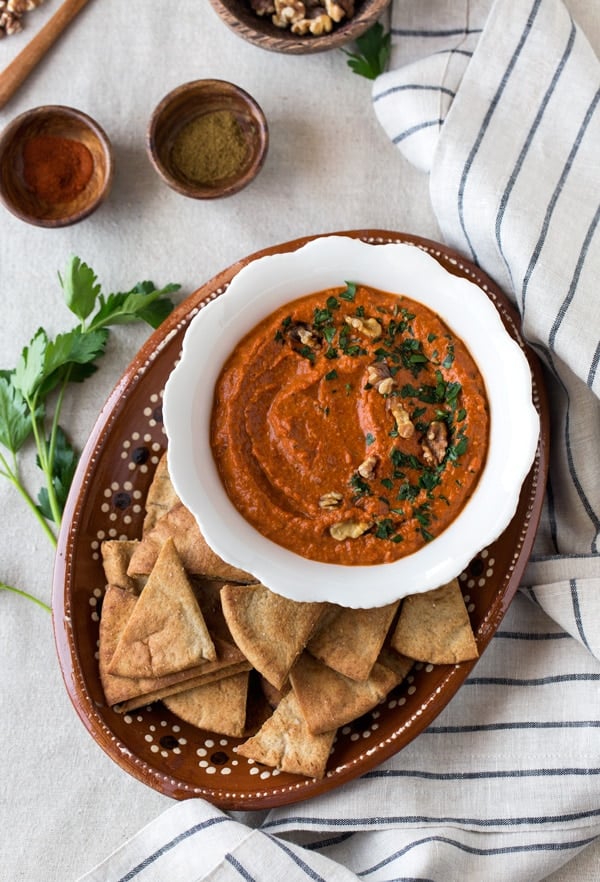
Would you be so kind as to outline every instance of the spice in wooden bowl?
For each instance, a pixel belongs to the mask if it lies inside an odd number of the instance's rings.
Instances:
[[[109,191],[112,180],[112,150],[106,134],[89,116],[73,108],[53,105],[33,109],[20,115],[9,124],[0,137],[0,200],[11,213],[28,223],[46,227],[60,227],[75,223],[90,215],[104,200]]]
[[[234,84],[219,80],[198,80],[178,87],[164,98],[153,113],[147,133],[147,150],[154,168],[167,184],[181,194],[198,199],[209,199],[232,195],[250,183],[262,167],[268,148],[268,128],[263,112],[251,96]]]
[[[30,138],[24,143],[22,155],[23,163],[23,177],[26,184],[37,198],[53,204],[70,202],[84,190],[93,172],[94,162],[90,150],[80,141],[61,136],[40,134]]]

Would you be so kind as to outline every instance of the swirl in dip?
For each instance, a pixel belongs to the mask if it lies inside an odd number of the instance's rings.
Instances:
[[[406,297],[349,283],[341,287],[310,294],[282,307],[260,322],[236,347],[224,365],[216,385],[211,426],[212,452],[223,484],[234,506],[263,535],[305,558],[345,565],[370,565],[390,562],[411,554],[440,534],[457,516],[473,492],[485,462],[489,431],[489,414],[484,382],[466,346],[431,309]]]

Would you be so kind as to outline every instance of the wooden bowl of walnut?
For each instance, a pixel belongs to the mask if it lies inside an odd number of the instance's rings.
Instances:
[[[211,5],[224,22],[239,36],[251,43],[269,51],[293,54],[310,54],[338,48],[355,40],[375,23],[389,4],[390,0],[210,0]]]

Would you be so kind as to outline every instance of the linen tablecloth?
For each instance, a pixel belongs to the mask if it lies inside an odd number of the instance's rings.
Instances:
[[[524,335],[544,362],[551,405],[552,438],[550,477],[542,523],[522,587],[494,640],[455,700],[421,736],[390,761],[337,792],[257,817],[231,817],[195,799],[173,807],[84,880],[295,879],[351,880],[541,880],[597,839],[600,832],[600,560],[597,549],[600,509],[597,452],[600,333],[600,305],[595,291],[600,272],[600,123],[598,112],[600,66],[584,34],[560,0],[497,0],[494,4],[395,0],[391,20],[394,45],[390,70],[373,83],[373,111],[393,143],[428,176],[430,197],[444,240],[486,270],[510,295],[522,314]]]
[[[395,94],[412,100],[388,112],[398,128],[383,129],[385,77],[371,84],[351,74],[341,51],[305,58],[266,53],[231,34],[203,0],[185,0],[167,11],[160,0],[89,3],[0,116],[2,128],[15,114],[40,103],[66,103],[90,113],[107,129],[115,150],[116,178],[110,197],[97,213],[76,227],[50,231],[25,226],[2,210],[0,368],[13,366],[21,347],[41,323],[55,334],[68,323],[54,276],[73,251],[93,265],[107,290],[119,290],[143,277],[182,283],[182,297],[227,265],[255,250],[302,235],[372,227],[443,238],[477,260],[524,309],[526,334],[546,362],[555,418],[549,502],[526,583],[472,677],[433,726],[390,763],[328,797],[268,813],[227,816],[198,799],[176,804],[125,774],[95,745],[69,705],[56,663],[49,620],[44,612],[15,596],[0,592],[0,878],[18,882],[63,882],[77,878],[161,880],[317,878],[325,879],[548,880],[552,882],[594,882],[598,877],[598,643],[594,628],[596,557],[593,549],[595,416],[593,339],[598,327],[588,283],[598,252],[591,225],[598,202],[597,120],[582,128],[599,80],[584,34],[600,52],[600,10],[597,0],[506,3],[393,0],[393,67],[399,77]],[[270,125],[271,146],[265,167],[251,187],[229,200],[208,205],[181,198],[158,181],[144,155],[144,132],[150,113],[169,88],[203,75],[234,80],[261,101]],[[3,513],[0,541],[1,577],[49,601],[52,554],[5,482],[0,484]],[[110,389],[147,334],[141,327],[116,331],[101,369],[67,404],[65,422],[81,447]],[[24,33],[0,42],[0,65],[7,63],[59,4],[48,0],[27,19]],[[32,463],[26,476],[39,483]],[[93,872],[90,868],[122,846]]]

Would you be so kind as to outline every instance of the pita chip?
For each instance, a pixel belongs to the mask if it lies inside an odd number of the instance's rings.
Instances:
[[[334,605],[327,609],[307,645],[307,649],[313,656],[340,673],[355,680],[366,680],[375,664],[399,604],[395,602],[382,607],[366,609],[352,609]]]
[[[406,597],[403,601],[397,625],[391,639],[391,646],[398,652],[416,660],[433,664],[453,664],[478,658],[479,653],[458,580],[454,580],[435,590]]]
[[[268,766],[280,769],[285,772],[298,774],[313,778],[324,778],[326,766],[336,733],[336,729],[316,735],[311,733],[303,716],[297,699],[294,693],[290,691],[282,699],[273,713],[256,734],[235,748],[238,754]]]
[[[99,629],[99,671],[102,685],[107,702],[111,705],[115,703],[112,693],[112,677],[107,670],[122,632],[137,602],[136,595],[121,587],[108,584],[103,600]]]
[[[108,687],[111,693],[106,693],[107,700],[112,705],[119,704],[119,710],[123,712],[150,704],[167,696],[192,687],[204,685],[234,674],[250,670],[251,666],[234,644],[223,643],[215,637],[214,641],[218,656],[216,661],[207,661],[184,670],[161,677],[153,678],[127,678],[108,674]]]
[[[283,696],[289,690],[289,683],[281,690],[275,688],[267,679],[261,675],[259,680],[262,693],[265,699],[272,710],[276,708]]]
[[[256,581],[250,574],[226,563],[210,548],[203,536],[193,515],[180,501],[158,520],[153,528],[143,536],[132,556],[128,570],[130,576],[149,574],[152,570],[162,547],[169,538],[173,541],[186,571],[191,575],[201,575],[207,578],[246,583]]]
[[[164,698],[163,703],[175,715],[196,727],[232,737],[243,737],[245,728],[249,673],[245,672],[220,679],[214,682],[192,688]]]
[[[191,576],[190,580],[196,597],[201,608],[208,628],[212,636],[233,643],[234,641],[224,616],[221,597],[221,591],[226,583],[219,580],[208,580]]]
[[[333,670],[312,657],[309,653],[304,652],[290,673],[291,685],[310,731],[315,734],[326,732],[349,723],[375,707],[402,679],[388,667],[376,662],[368,679],[364,681],[353,680]]]
[[[110,673],[126,677],[159,677],[189,668],[206,660],[216,660],[216,650],[205,623],[203,616],[172,540],[166,540],[155,565],[129,619],[124,628],[108,668]]]
[[[235,643],[257,671],[261,674],[277,689],[282,689],[292,666],[304,648],[323,611],[323,603],[304,603],[290,600],[274,593],[260,583],[248,586],[224,585],[221,594],[224,615]]]
[[[101,545],[102,563],[107,584],[118,586],[135,594],[140,593],[146,580],[145,577],[135,577],[128,575],[128,569],[131,558],[135,549],[139,543],[139,540],[104,540]]]
[[[402,682],[414,665],[414,659],[402,655],[386,644],[382,648],[377,661],[382,665],[394,672],[398,679],[398,683]]]
[[[167,453],[165,451],[158,463],[146,497],[145,516],[143,523],[143,535],[152,529],[159,519],[176,505],[181,502],[172,484],[168,469]]]
[[[150,703],[151,696],[159,691],[163,692],[182,688],[181,681],[198,676],[199,671],[204,673],[205,667],[215,664],[209,662],[202,665],[160,678],[130,678],[117,676],[109,672],[108,668],[123,630],[137,602],[137,597],[129,591],[118,586],[109,585],[106,590],[103,602],[99,631],[99,671],[105,697],[108,704],[113,706],[128,700],[139,699],[133,706]],[[242,658],[241,653],[235,648],[238,657]]]

